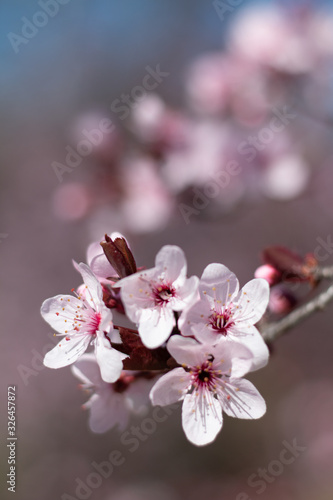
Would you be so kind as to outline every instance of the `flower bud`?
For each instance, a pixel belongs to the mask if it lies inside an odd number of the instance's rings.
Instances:
[[[281,280],[281,273],[276,269],[272,266],[268,264],[267,264],[257,268],[254,274],[255,278],[261,278],[266,279],[270,286],[272,286],[280,282]]]

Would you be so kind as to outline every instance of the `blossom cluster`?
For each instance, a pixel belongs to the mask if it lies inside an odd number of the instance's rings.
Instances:
[[[112,133],[104,135],[99,144],[95,144],[89,160],[96,166],[88,171],[88,182],[83,182],[62,173],[64,183],[60,184],[54,198],[54,210],[58,216],[70,220],[94,214],[93,227],[104,228],[106,220],[112,220],[113,226],[133,233],[154,231],[166,225],[175,214],[189,223],[202,215],[214,217],[232,212],[243,202],[260,203],[266,198],[284,201],[291,200],[303,194],[309,185],[311,176],[316,174],[318,199],[323,203],[322,191],[328,183],[319,177],[317,171],[330,155],[319,155],[317,151],[328,151],[321,134],[316,134],[314,144],[299,139],[314,133],[312,121],[326,123],[330,121],[327,106],[330,94],[329,75],[333,54],[333,12],[320,10],[313,2],[300,10],[291,6],[261,5],[240,9],[233,14],[229,29],[225,31],[225,47],[198,55],[184,73],[182,104],[176,108],[163,100],[158,89],[148,92],[128,106],[116,107]],[[90,110],[73,124],[73,146],[86,138],[88,131],[99,130],[100,121],[109,117],[109,111],[101,116]],[[331,179],[329,164],[326,176]],[[126,127],[119,125],[126,119]]]
[[[84,407],[90,409],[90,427],[95,432],[104,432],[113,427],[125,428],[131,412],[142,414],[149,399],[152,404],[162,406],[182,401],[182,425],[188,441],[199,446],[211,443],[223,426],[223,412],[230,416],[247,419],[260,418],[266,411],[265,401],[251,382],[243,378],[248,373],[267,365],[269,354],[268,349],[256,325],[265,312],[269,298],[269,285],[265,279],[255,278],[240,289],[236,276],[223,264],[212,263],[205,268],[200,279],[195,276],[188,277],[186,260],[183,250],[177,246],[165,245],[157,254],[154,267],[150,269],[138,268],[127,242],[120,234],[113,234],[100,243],[94,243],[88,248],[87,257],[88,264],[74,262],[75,269],[81,274],[83,282],[72,295],[59,295],[44,301],[41,308],[41,315],[61,337],[60,341],[44,358],[45,367],[56,368],[72,365],[72,373],[80,380],[82,387],[92,393]],[[136,326],[137,330],[115,325],[112,310],[125,314]]]

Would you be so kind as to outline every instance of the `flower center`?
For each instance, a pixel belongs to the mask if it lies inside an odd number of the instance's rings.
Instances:
[[[155,305],[157,305],[161,306],[167,303],[176,295],[176,291],[174,287],[168,284],[159,284],[158,286],[153,289],[153,296],[155,303]]]
[[[99,313],[94,313],[90,316],[89,321],[89,322],[87,326],[87,333],[91,334],[95,334],[98,329],[99,326],[101,321],[101,314]]]
[[[82,328],[86,334],[95,335],[99,327],[101,320],[101,314],[95,312],[84,310],[82,314],[77,314],[75,317],[74,326],[74,330],[79,333]]]
[[[232,313],[230,309],[226,309],[225,311],[221,312],[213,311],[213,312],[209,318],[209,323],[212,328],[219,333],[225,336],[226,336],[228,332],[228,328],[229,328],[235,324],[232,320]]]
[[[211,361],[207,361],[200,366],[193,367],[190,372],[192,376],[192,382],[194,390],[197,391],[208,389],[209,391],[216,392],[216,383],[217,379],[221,377],[220,373],[213,369],[213,365]]]

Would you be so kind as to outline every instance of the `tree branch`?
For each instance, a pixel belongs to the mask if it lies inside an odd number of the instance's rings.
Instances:
[[[273,341],[280,337],[285,332],[304,320],[316,311],[322,311],[328,303],[333,300],[333,284],[328,289],[321,293],[314,299],[304,305],[293,311],[287,316],[278,322],[272,323],[263,328],[261,332],[264,339],[268,343]]]
[[[329,267],[325,267],[321,268],[318,267],[313,274],[314,278],[317,279],[321,280],[322,279],[333,279],[333,266]]]

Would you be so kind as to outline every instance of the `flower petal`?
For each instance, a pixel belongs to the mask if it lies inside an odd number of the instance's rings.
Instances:
[[[54,348],[45,355],[43,362],[46,367],[55,369],[70,365],[76,361],[86,350],[91,340],[91,336],[84,334],[77,334],[70,337],[63,338]]]
[[[193,302],[198,298],[198,294],[199,278],[195,276],[188,278],[182,286],[177,289],[177,293],[175,298],[170,300],[170,305],[174,311],[180,311],[182,310]]]
[[[190,374],[186,372],[183,368],[175,368],[160,378],[153,387],[150,392],[150,397],[151,401],[154,406],[163,406],[171,404],[183,399],[186,390],[191,382]]]
[[[250,371],[253,363],[253,354],[244,344],[231,340],[227,337],[222,337],[219,343],[212,348],[212,354],[214,358],[213,364],[220,369],[222,373],[235,378],[240,378]]]
[[[95,352],[96,358],[100,368],[101,373],[101,377],[105,382],[112,383],[116,381],[120,376],[123,366],[122,360],[128,357],[128,356],[122,353],[111,347],[110,343],[104,336],[103,332],[98,331],[96,336],[95,343]]]
[[[230,399],[223,402],[223,410],[230,416],[245,419],[257,419],[262,417],[266,411],[266,405],[265,401],[255,387],[250,381],[242,379],[235,379],[228,385],[229,389]]]
[[[96,433],[103,433],[117,425],[121,431],[126,428],[129,418],[129,410],[126,404],[126,397],[122,394],[116,394],[109,388],[109,392],[104,392],[100,394],[94,394],[85,406],[86,408],[90,408],[90,412],[89,425],[91,430]]]
[[[267,365],[269,358],[269,351],[267,345],[264,340],[262,336],[255,326],[251,325],[244,324],[244,331],[242,328],[242,322],[239,322],[234,326],[230,328],[229,332],[230,338],[245,345],[251,351],[253,355],[252,366],[250,371],[254,371],[262,368]]]
[[[114,269],[107,259],[104,253],[101,254],[96,256],[91,260],[90,265],[91,269],[95,275],[99,278],[103,278],[104,280],[110,277],[116,277],[117,275],[116,271]]]
[[[151,308],[155,306],[154,300],[151,295],[151,287],[150,282],[157,278],[157,273],[155,269],[151,269],[146,271],[136,273],[128,277],[124,278],[115,284],[115,287],[121,289],[121,298],[125,308],[127,316],[134,322],[138,324],[143,309],[147,308]]]
[[[205,351],[205,347],[204,347],[195,340],[191,338],[183,337],[179,335],[175,335],[170,338],[167,344],[167,348],[170,353],[175,359],[179,364],[184,364],[188,366],[196,366],[201,363],[206,361],[209,354]]]
[[[60,333],[65,334],[74,327],[74,322],[78,306],[82,307],[82,301],[71,295],[58,295],[48,299],[46,299],[41,306],[41,314],[44,320],[55,330]]]
[[[167,245],[163,246],[156,256],[155,265],[159,270],[164,272],[164,276],[166,280],[172,283],[179,281],[179,285],[183,283],[185,279],[187,267],[185,255],[182,249],[177,246]]]
[[[169,338],[176,323],[173,311],[167,308],[157,308],[153,309],[145,309],[141,311],[138,329],[142,342],[147,348],[152,349],[159,347]]]
[[[193,326],[197,327],[204,328],[209,321],[209,317],[211,313],[209,302],[206,300],[200,300],[188,308],[185,309],[181,315],[178,321],[178,325],[180,329],[182,335],[186,336],[190,336],[194,334]]]
[[[91,267],[91,263],[93,259],[97,256],[104,254],[103,250],[100,244],[100,242],[94,242],[90,244],[87,249],[86,256],[88,265]]]
[[[100,283],[92,271],[89,266],[83,263],[78,264],[73,260],[73,264],[76,269],[81,275],[84,282],[87,288],[86,299],[92,307],[96,310],[98,310],[98,305],[102,302],[103,298],[103,293],[102,288]]]
[[[223,283],[227,285],[228,291],[231,295],[238,293],[239,287],[239,283],[237,278],[235,274],[230,271],[227,267],[221,264],[216,263],[212,263],[207,266],[204,270],[201,278],[201,282],[207,287],[213,287],[217,285]]]
[[[207,323],[200,323],[196,324],[193,324],[192,329],[192,333],[199,342],[214,345],[216,344],[225,337],[220,333],[209,326],[207,326]]]
[[[209,402],[205,399],[200,403],[197,397],[194,392],[185,396],[182,411],[182,425],[187,438],[190,442],[198,446],[202,446],[213,442],[221,429],[223,424],[222,410],[219,401],[213,397],[209,398]]]
[[[239,314],[240,315],[248,320],[253,324],[257,323],[261,318],[266,310],[268,304],[269,298],[269,286],[268,282],[264,279],[256,278],[247,283],[242,289],[239,294],[238,303],[241,306]],[[237,317],[235,314],[235,320]]]
[[[88,353],[82,355],[71,368],[73,375],[77,377],[82,383],[88,386],[93,386],[97,388],[105,383],[101,379],[100,369],[96,359],[96,356],[92,353]]]

